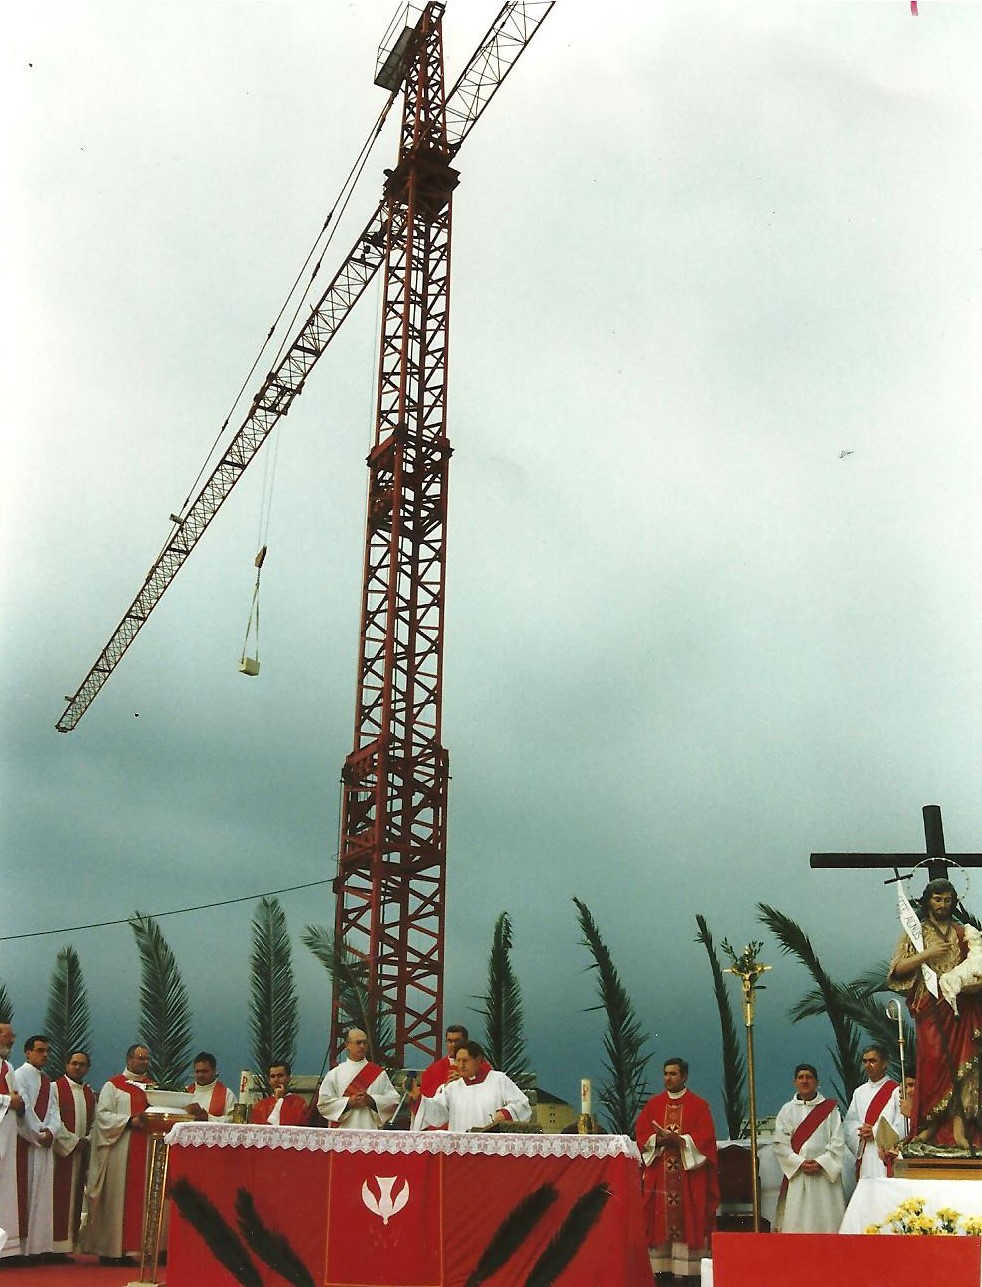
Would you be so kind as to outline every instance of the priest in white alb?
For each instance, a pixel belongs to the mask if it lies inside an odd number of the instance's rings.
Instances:
[[[43,1071],[48,1059],[49,1045],[47,1037],[39,1034],[31,1037],[24,1044],[26,1060],[13,1074],[14,1081],[24,1101],[24,1115],[18,1147],[25,1156],[26,1167],[17,1181],[26,1184],[27,1236],[22,1236],[21,1253],[28,1257],[48,1255],[52,1252],[54,1240],[53,1208],[54,1158],[52,1147],[61,1124],[57,1095],[53,1090],[52,1079]]]
[[[464,1132],[477,1127],[484,1128],[506,1122],[528,1122],[531,1117],[531,1105],[526,1095],[507,1075],[490,1067],[485,1060],[483,1048],[476,1041],[466,1041],[457,1048],[455,1060],[459,1078],[438,1088],[432,1096],[423,1096],[417,1084],[409,1091],[409,1098],[418,1106],[412,1119],[412,1131],[421,1131],[430,1126],[448,1125],[450,1132]]]
[[[96,1103],[94,1092],[84,1081],[91,1065],[87,1051],[72,1051],[65,1067],[65,1074],[54,1082],[54,1088],[57,1095],[61,1122],[54,1144],[54,1191],[53,1195],[54,1237],[53,1251],[57,1254],[70,1254],[79,1235],[84,1187],[88,1169],[89,1151],[89,1134],[94,1123]]]
[[[14,1080],[14,1068],[7,1060],[17,1036],[9,1022],[0,1022],[0,1261],[21,1255],[21,1234],[19,1216],[17,1186],[17,1156],[18,1118],[24,1115],[24,1102]]]
[[[836,1234],[845,1212],[842,1169],[845,1146],[842,1122],[836,1102],[820,1094],[817,1069],[803,1062],[796,1067],[794,1077],[796,1095],[779,1110],[775,1123],[773,1151],[783,1173],[774,1230],[780,1233]]]
[[[368,1039],[364,1031],[352,1027],[346,1039],[347,1058],[327,1073],[320,1087],[317,1105],[318,1111],[331,1127],[366,1130],[381,1129],[393,1117],[401,1099],[383,1068],[367,1059]]]
[[[235,1095],[217,1079],[217,1059],[211,1052],[201,1051],[194,1057],[193,1066],[195,1082],[186,1088],[193,1096],[186,1109],[195,1120],[216,1122],[221,1121],[230,1122],[236,1103]]]

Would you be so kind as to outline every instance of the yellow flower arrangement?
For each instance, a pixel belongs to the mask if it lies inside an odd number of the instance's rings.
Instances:
[[[950,1208],[941,1208],[933,1215],[926,1212],[926,1202],[924,1198],[914,1197],[904,1200],[882,1223],[868,1225],[863,1233],[878,1234],[882,1232],[893,1234],[931,1236],[952,1236],[957,1235],[982,1236],[982,1217],[966,1216]]]

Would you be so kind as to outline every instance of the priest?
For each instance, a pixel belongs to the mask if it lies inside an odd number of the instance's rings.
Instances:
[[[96,1100],[93,1090],[84,1082],[90,1067],[88,1052],[76,1051],[69,1056],[64,1074],[55,1081],[61,1124],[54,1142],[54,1185],[53,1196],[54,1240],[53,1251],[57,1254],[71,1254],[78,1237],[81,1218],[83,1196],[89,1158],[89,1135],[95,1119]]]
[[[317,1104],[318,1111],[330,1127],[367,1130],[381,1129],[394,1116],[401,1099],[382,1067],[367,1059],[368,1039],[364,1031],[353,1027],[348,1032],[345,1045],[347,1058],[327,1073],[320,1087]]]
[[[24,1115],[24,1101],[14,1081],[14,1068],[7,1060],[17,1036],[9,1022],[0,1022],[0,1227],[7,1236],[0,1247],[0,1261],[21,1255],[21,1235],[17,1187],[17,1156],[18,1118]]]
[[[795,1096],[779,1110],[775,1123],[773,1151],[783,1173],[774,1227],[774,1232],[836,1234],[846,1211],[842,1183],[842,1163],[845,1147],[842,1122],[835,1100],[826,1099],[819,1091],[819,1078],[814,1065],[803,1063],[796,1067],[794,1075]]]
[[[44,1070],[49,1054],[49,1039],[39,1033],[28,1038],[24,1045],[25,1061],[12,1076],[25,1103],[18,1148],[21,1158],[17,1177],[22,1211],[26,1211],[26,1236],[22,1228],[21,1253],[27,1257],[47,1256],[53,1251],[53,1196],[54,1164],[53,1143],[61,1125],[57,1096],[52,1089],[52,1080]]]
[[[309,1108],[303,1096],[290,1092],[291,1066],[287,1061],[278,1061],[269,1066],[267,1078],[272,1094],[252,1105],[249,1118],[251,1124],[260,1125],[300,1126],[308,1122]]]
[[[194,1083],[186,1088],[193,1096],[186,1110],[195,1120],[216,1122],[221,1121],[230,1122],[236,1102],[234,1094],[217,1079],[217,1060],[214,1054],[202,1050],[193,1059]]]
[[[716,1133],[708,1103],[687,1088],[688,1062],[673,1056],[663,1064],[664,1092],[651,1098],[640,1113],[636,1127],[636,1137],[644,1164],[642,1193],[651,1267],[655,1275],[696,1278],[701,1274],[701,1260],[709,1256],[718,1198]]]
[[[415,1107],[411,1130],[421,1131],[433,1126],[447,1125],[450,1132],[462,1132],[509,1121],[526,1122],[531,1119],[531,1106],[525,1093],[505,1074],[490,1067],[478,1042],[467,1040],[457,1048],[455,1056],[456,1077],[436,1089],[431,1097],[423,1096],[420,1087],[413,1085],[408,1094]]]
[[[134,1264],[142,1249],[142,1231],[148,1150],[144,1113],[149,1106],[145,1090],[153,1084],[148,1077],[150,1051],[139,1042],[127,1049],[125,1071],[109,1079],[99,1094],[91,1140],[91,1159],[88,1184],[89,1218],[82,1239],[84,1252],[98,1255],[102,1264]]]

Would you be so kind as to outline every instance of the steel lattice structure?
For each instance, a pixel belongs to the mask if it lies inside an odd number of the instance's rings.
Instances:
[[[441,1045],[448,757],[441,741],[443,637],[449,444],[446,417],[452,192],[458,179],[450,163],[556,0],[507,0],[452,89],[445,95],[442,43],[443,4],[435,0],[424,7],[414,28],[404,30],[378,82],[395,91],[405,86],[398,166],[387,173],[383,200],[302,327],[265,379],[209,476],[179,516],[135,599],[56,724],[61,733],[75,728],[281,417],[287,414],[314,366],[383,263],[383,310],[375,438],[371,453],[354,748],[344,763],[341,838],[336,893],[335,942],[366,964],[369,993],[396,1018],[395,1061],[404,1062],[410,1049],[433,1056]],[[332,1004],[332,1039],[343,1016],[337,987]]]
[[[443,623],[449,445],[446,429],[446,408],[452,192],[457,182],[446,137],[441,20],[430,5],[418,29],[419,48],[407,79],[398,164],[386,183],[388,236],[375,439],[371,455],[363,589],[359,689],[354,748],[343,771],[342,835],[336,896],[335,940],[369,963],[371,981],[395,1019],[397,1050],[432,1050],[441,1023],[448,759],[441,742]],[[332,1026],[342,1018],[336,996]]]

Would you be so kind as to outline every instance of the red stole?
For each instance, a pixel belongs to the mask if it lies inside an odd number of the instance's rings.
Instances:
[[[811,1110],[802,1120],[792,1135],[790,1141],[790,1146],[793,1152],[798,1154],[805,1143],[827,1119],[836,1108],[836,1101],[832,1099],[825,1099]],[[783,1176],[780,1192],[780,1197],[784,1196],[787,1192],[789,1181],[788,1176]]]
[[[148,1144],[146,1132],[139,1129],[128,1129],[126,1133],[128,1137],[129,1148],[127,1156],[126,1189],[123,1218],[122,1245],[123,1254],[141,1247]],[[141,1084],[135,1084],[124,1073],[108,1079],[116,1088],[128,1094],[131,1102],[131,1118],[145,1111],[149,1105]],[[150,1081],[141,1083],[150,1087]]]
[[[11,1066],[4,1059],[0,1059],[0,1094],[10,1095],[11,1091],[9,1089],[7,1081],[7,1073],[12,1070]]]
[[[380,1076],[383,1070],[380,1066],[367,1061],[364,1066],[355,1076],[348,1085],[343,1093],[344,1097],[350,1100],[353,1094],[363,1091],[367,1092],[372,1083]],[[330,1121],[330,1127],[335,1128],[340,1126],[339,1121]]]
[[[886,1107],[893,1093],[898,1087],[898,1083],[889,1078],[885,1078],[868,1105],[864,1119],[864,1125],[873,1126]],[[858,1154],[855,1166],[855,1174],[858,1182],[863,1157],[868,1141],[864,1140]],[[893,1174],[893,1163],[891,1158],[886,1161],[887,1174],[890,1178]],[[874,1147],[877,1142],[873,1139]]]
[[[63,1123],[69,1132],[75,1133],[76,1129],[75,1096],[71,1088],[73,1083],[67,1076],[62,1076],[55,1083],[61,1117]],[[96,1103],[95,1095],[89,1086],[83,1083],[81,1087],[87,1111],[87,1133],[91,1128],[94,1118]]]
[[[53,1235],[56,1242],[63,1242],[76,1237],[80,1226],[82,1201],[88,1161],[86,1152],[78,1153],[80,1168],[73,1210],[71,1200],[73,1170],[77,1151],[82,1146],[78,1145],[68,1158],[56,1155],[54,1161],[53,1206]],[[73,1082],[65,1075],[55,1082],[62,1122],[68,1132],[76,1133],[76,1102],[72,1088]],[[96,1102],[93,1090],[86,1084],[81,1084],[86,1110],[86,1136],[91,1129],[94,1118]]]
[[[29,1148],[35,1147],[18,1134],[17,1143],[17,1183],[20,1231],[22,1238],[27,1232],[29,1200],[27,1166]],[[45,1072],[40,1072],[41,1084],[33,1109],[38,1119],[43,1122],[50,1102],[51,1079]]]
[[[224,1115],[227,1093],[227,1088],[216,1078],[207,1111],[210,1117],[220,1117]],[[193,1093],[198,1087],[193,1083],[186,1088],[188,1093]]]

